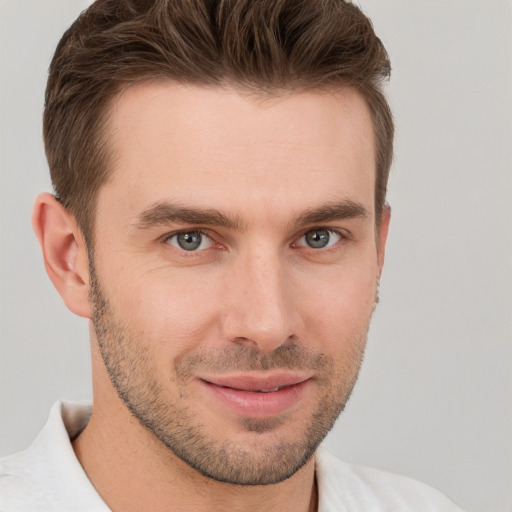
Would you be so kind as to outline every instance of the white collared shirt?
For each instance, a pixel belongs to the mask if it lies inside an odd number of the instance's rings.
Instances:
[[[0,512],[109,512],[110,510],[92,485],[75,455],[71,442],[88,423],[92,405],[88,402],[58,402],[52,407],[48,421],[41,432],[29,448],[0,460]],[[351,465],[339,460],[321,447],[316,453],[316,474],[319,492],[319,512],[460,512],[462,511],[436,490],[412,479],[369,468]]]

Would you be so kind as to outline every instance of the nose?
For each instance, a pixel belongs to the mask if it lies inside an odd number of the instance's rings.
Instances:
[[[299,313],[295,305],[296,301],[290,276],[286,269],[286,265],[277,254],[251,254],[239,260],[231,270],[225,289],[226,293],[224,306],[222,326],[225,339],[232,342],[255,348],[263,352],[270,352],[289,340],[299,336],[301,322]]]

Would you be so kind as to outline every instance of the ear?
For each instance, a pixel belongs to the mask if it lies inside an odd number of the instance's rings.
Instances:
[[[32,218],[32,224],[42,250],[45,268],[49,277],[68,308],[74,313],[82,317],[91,318],[91,309],[89,303],[89,275],[88,254],[84,238],[72,214],[51,194],[45,193],[39,195],[35,201]]]
[[[379,279],[382,272],[385,258],[385,251],[389,227],[391,215],[391,208],[387,202],[384,206],[381,216],[380,223],[378,227],[377,252],[378,274]]]

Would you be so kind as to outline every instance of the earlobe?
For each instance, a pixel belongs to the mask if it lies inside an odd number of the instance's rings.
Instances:
[[[38,196],[35,202],[32,217],[33,228],[41,246],[45,267],[48,275],[67,306],[74,313],[83,317],[90,318],[89,292],[89,278],[88,255],[83,235],[77,225],[73,215],[51,194],[43,193]]]

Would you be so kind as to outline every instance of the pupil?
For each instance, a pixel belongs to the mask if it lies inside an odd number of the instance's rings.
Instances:
[[[178,244],[182,249],[189,251],[195,250],[200,246],[201,242],[201,234],[198,232],[193,232],[189,233],[185,233],[179,234],[177,238]]]
[[[321,248],[325,247],[328,243],[330,238],[328,230],[317,230],[315,231],[311,231],[306,234],[306,241],[309,246],[313,248]]]

